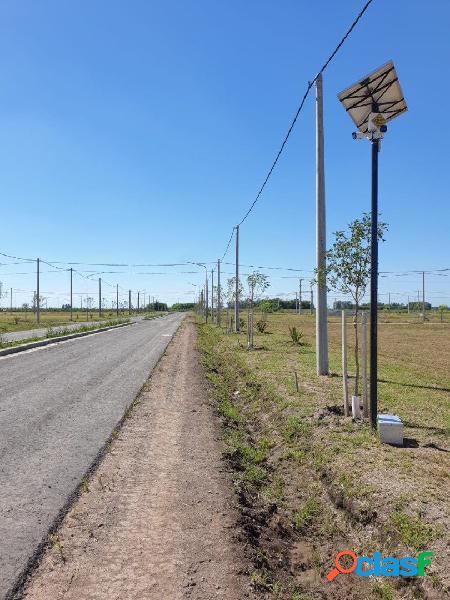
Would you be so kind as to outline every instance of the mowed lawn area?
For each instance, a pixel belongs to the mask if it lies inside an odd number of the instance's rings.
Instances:
[[[293,531],[298,533],[302,542],[310,545],[311,554],[310,569],[322,578],[334,555],[344,548],[372,554],[375,549],[398,556],[429,549],[436,554],[428,578],[419,582],[422,591],[415,597],[409,588],[395,591],[396,582],[371,580],[372,588],[366,589],[368,597],[396,598],[423,597],[425,588],[438,595],[449,591],[450,567],[445,541],[449,517],[448,509],[450,458],[448,439],[450,415],[450,325],[439,321],[406,323],[397,316],[379,326],[379,411],[397,414],[404,422],[405,447],[399,448],[381,444],[369,424],[343,417],[340,317],[329,317],[330,377],[317,377],[315,350],[315,316],[280,313],[268,314],[266,333],[258,333],[256,323],[261,316],[255,311],[255,348],[248,352],[245,329],[241,334],[229,334],[213,325],[199,325],[199,345],[216,391],[218,406],[226,425],[226,438],[233,452],[241,456],[239,482],[269,503],[274,501]],[[268,559],[257,575],[259,583],[271,589],[276,585],[290,593],[320,591],[320,585],[297,580]],[[349,394],[354,386],[353,325],[348,318]],[[292,325],[303,333],[302,345],[294,345],[289,334]],[[300,391],[296,390],[295,371],[298,377]],[[343,586],[335,597],[347,592]]]

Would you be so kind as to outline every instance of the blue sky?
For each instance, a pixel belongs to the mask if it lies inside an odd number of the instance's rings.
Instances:
[[[272,1],[120,1],[3,0],[0,5],[0,180],[2,203],[1,251],[17,257],[41,257],[50,261],[138,264],[214,261],[223,254],[232,226],[242,218],[266,174],[305,89],[362,6],[362,0]],[[410,111],[391,124],[380,154],[380,210],[390,229],[380,253],[381,271],[429,270],[450,267],[448,234],[449,210],[446,98],[450,95],[448,74],[450,5],[446,0],[432,2],[376,0],[324,75],[328,237],[370,207],[370,143],[351,139],[352,125],[335,94],[388,60],[393,58]],[[311,94],[277,168],[258,205],[241,230],[241,263],[302,268],[307,280],[314,265],[315,230],[314,99]],[[168,300],[187,300],[202,276],[190,268],[122,268],[105,268],[104,280]],[[0,268],[4,289],[15,288],[16,303],[28,301],[35,286],[31,272],[34,267],[4,264]],[[380,279],[380,301],[389,290],[394,302],[422,288],[420,274]],[[43,266],[41,289],[56,302],[63,302],[68,289],[68,275]],[[430,275],[426,280],[433,304],[450,303],[449,277]],[[289,272],[272,272],[272,293],[288,293],[297,287]],[[96,284],[76,276],[75,291],[96,295]],[[102,267],[78,266],[79,271],[99,271]],[[105,285],[105,296],[113,291]]]

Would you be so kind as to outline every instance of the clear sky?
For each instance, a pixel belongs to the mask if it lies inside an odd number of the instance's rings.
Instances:
[[[1,251],[14,256],[89,263],[149,264],[215,260],[222,256],[233,225],[240,220],[254,197],[284,136],[305,89],[363,5],[363,0],[332,1],[204,0],[83,0],[76,2],[56,0],[0,0],[0,129]],[[410,111],[391,123],[380,154],[380,211],[391,228],[379,254],[381,271],[428,270],[450,268],[448,115],[450,39],[450,1],[436,0],[426,3],[415,0],[375,0],[324,76],[328,237],[370,207],[370,143],[351,140],[352,124],[335,95],[389,59],[394,60]],[[241,229],[241,263],[304,269],[303,278],[310,279],[315,257],[315,145],[314,98],[312,93],[260,203]],[[141,289],[166,301],[188,300],[201,280],[200,268],[102,267],[78,265],[80,272],[113,271],[102,278],[125,289]],[[33,272],[34,264],[2,264],[0,274],[4,289],[14,288],[15,303],[29,302],[35,285]],[[380,279],[380,299],[404,300],[422,287],[420,274]],[[68,274],[43,265],[41,288],[53,303],[67,302]],[[450,303],[450,277],[426,276],[432,304]],[[298,287],[290,272],[272,271],[272,294],[289,293]],[[96,294],[96,283],[75,276],[75,291]],[[105,284],[105,296],[113,293]]]

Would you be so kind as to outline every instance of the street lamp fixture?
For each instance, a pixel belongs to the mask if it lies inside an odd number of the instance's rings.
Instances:
[[[372,427],[376,429],[377,423],[377,317],[378,295],[378,156],[381,140],[387,131],[387,123],[408,110],[393,62],[390,61],[340,93],[337,97],[356,126],[357,131],[352,134],[353,139],[368,139],[372,145],[371,223],[371,277],[370,300],[370,414]]]

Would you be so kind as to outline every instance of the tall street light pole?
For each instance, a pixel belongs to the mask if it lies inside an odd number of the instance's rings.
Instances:
[[[370,410],[372,427],[376,428],[377,424],[377,373],[378,369],[377,358],[377,328],[378,306],[378,163],[379,143],[379,139],[372,139],[372,175],[371,198],[371,274],[370,279],[371,283],[370,292]]]
[[[387,130],[386,123],[406,111],[407,107],[393,62],[390,61],[339,94],[338,98],[353,121],[358,130],[351,135],[355,139],[368,139],[371,143],[371,160],[372,172],[371,195],[371,232],[370,315],[371,319],[370,328],[370,416],[372,427],[377,428],[377,321],[378,299],[378,157],[381,140]]]

